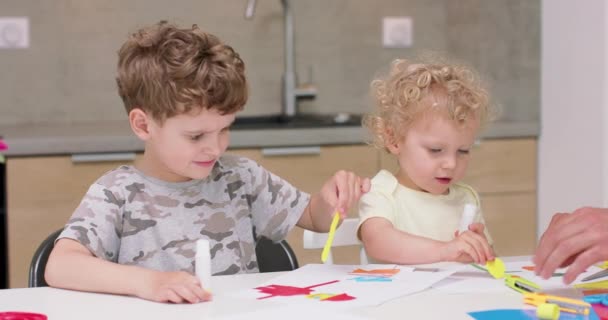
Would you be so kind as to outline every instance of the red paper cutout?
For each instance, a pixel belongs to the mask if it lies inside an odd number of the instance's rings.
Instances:
[[[308,295],[307,298],[315,299],[321,301],[346,301],[356,299],[356,297],[350,296],[348,294],[344,293],[340,294],[322,293],[316,293],[314,294]]]
[[[341,293],[343,294],[339,294],[320,300],[323,301],[347,301],[356,299],[356,298],[345,293]]]
[[[264,299],[279,296],[309,295],[313,291],[312,288],[339,282],[339,280],[335,280],[327,282],[306,287],[303,288],[299,287],[288,286],[278,285],[271,285],[262,287],[258,287],[254,288],[263,293],[269,294],[268,296],[256,298],[259,299]]]

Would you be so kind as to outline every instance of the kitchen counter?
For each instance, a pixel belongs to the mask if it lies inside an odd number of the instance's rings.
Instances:
[[[127,121],[85,123],[73,124],[43,124],[12,126],[0,126],[0,135],[10,147],[4,154],[8,156],[25,156],[64,155],[86,153],[138,152],[143,150],[143,144],[131,131]],[[232,130],[230,148],[282,147],[291,146],[329,145],[362,144],[367,141],[367,131],[359,126],[337,126],[318,128],[299,128]],[[541,128],[537,122],[497,122],[490,125],[481,135],[482,139],[538,137]]]

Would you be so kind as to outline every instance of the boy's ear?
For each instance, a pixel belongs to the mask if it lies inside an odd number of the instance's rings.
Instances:
[[[150,136],[150,127],[152,119],[140,108],[133,108],[129,113],[129,121],[132,131],[142,140],[146,141]]]

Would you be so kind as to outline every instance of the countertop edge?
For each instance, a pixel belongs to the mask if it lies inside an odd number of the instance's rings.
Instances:
[[[34,134],[25,134],[21,135],[15,130],[11,133],[0,132],[5,135],[4,140],[10,148],[2,153],[7,156],[28,156],[67,155],[87,153],[102,153],[139,152],[143,151],[144,144],[135,136],[127,130],[119,130],[112,134],[71,134],[69,127],[59,133],[58,128],[50,127],[46,135],[44,130],[39,130]],[[361,127],[331,127],[329,128],[234,130],[231,133],[230,149],[249,148],[316,146],[358,144],[364,144],[369,140],[367,130]],[[492,124],[481,133],[481,139],[534,138],[540,134],[540,125],[535,122],[498,122]]]

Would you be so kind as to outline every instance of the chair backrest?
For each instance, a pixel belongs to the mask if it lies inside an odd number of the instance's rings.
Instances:
[[[285,239],[276,243],[266,238],[260,238],[256,244],[256,253],[260,272],[265,272],[288,271],[294,270],[299,267],[296,255]]]
[[[43,287],[48,286],[44,278],[45,268],[48,261],[49,256],[54,246],[55,241],[63,229],[59,229],[48,236],[40,245],[35,252],[31,261],[29,271],[29,276],[28,287]]]
[[[334,238],[332,243],[332,247],[359,245],[360,247],[360,264],[368,264],[368,259],[364,248],[357,236],[357,230],[359,219],[355,218],[348,218],[343,220],[340,226],[336,230]],[[306,249],[318,249],[324,247],[328,237],[328,233],[319,233],[307,230],[304,230],[303,239],[303,247]],[[333,257],[330,250],[330,252],[324,264],[333,264]]]

